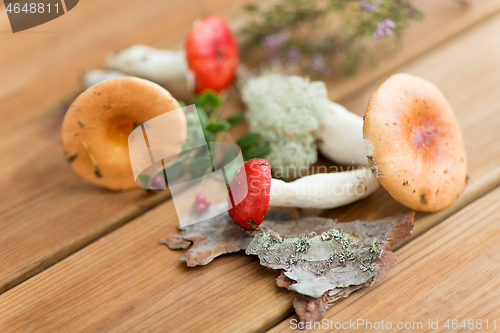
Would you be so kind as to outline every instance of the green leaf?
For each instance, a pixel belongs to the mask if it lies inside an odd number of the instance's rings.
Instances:
[[[205,128],[208,122],[209,121],[204,108],[200,106],[197,106],[197,110],[200,121],[202,127]]]
[[[233,125],[238,123],[244,120],[244,118],[243,113],[237,113],[227,118],[226,121]]]
[[[186,106],[186,103],[180,100],[178,100],[178,102],[181,107],[182,108]]]
[[[216,133],[221,131],[228,130],[230,127],[231,129],[231,124],[227,121],[224,121],[220,122],[209,122],[206,127],[207,130],[213,133]]]
[[[166,173],[168,182],[174,181],[176,179],[180,177],[183,173],[184,169],[184,165],[185,159],[184,159],[170,165],[165,168]]]
[[[196,104],[204,107],[207,105],[214,107],[221,105],[221,101],[218,95],[214,90],[209,89],[205,90],[201,93],[202,94],[196,96],[195,99]]]
[[[215,138],[214,137],[211,133],[212,132],[206,131],[204,131],[205,139],[206,142],[215,142]]]
[[[150,180],[151,177],[149,175],[145,174],[140,174],[138,177],[141,182],[146,183]]]
[[[258,10],[258,6],[255,4],[249,4],[245,6],[244,5],[244,10],[248,12],[256,12]]]
[[[253,146],[258,144],[261,140],[262,139],[260,134],[258,133],[249,133],[245,135],[244,135],[238,139],[237,144],[242,150]]]
[[[243,156],[245,160],[249,160],[255,158],[262,158],[269,154],[271,152],[271,148],[268,146],[256,146],[246,150],[243,154]]]
[[[198,157],[197,157],[191,160],[191,161],[188,166],[188,168],[193,178],[199,178],[205,175],[205,173],[209,168],[211,171],[211,164],[210,157],[206,155]]]

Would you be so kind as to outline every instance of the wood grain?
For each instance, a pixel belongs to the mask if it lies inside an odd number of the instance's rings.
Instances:
[[[294,295],[275,286],[277,272],[263,268],[255,258],[236,253],[215,259],[209,266],[189,269],[179,260],[180,252],[169,250],[156,244],[158,240],[175,231],[176,218],[171,201],[167,202],[93,243],[0,296],[0,326],[7,331],[27,331],[44,329],[50,331],[143,331],[196,332],[203,331],[224,332],[265,330],[282,321],[291,314],[291,301]],[[456,112],[463,130],[470,158],[470,186],[487,176],[496,175],[500,158],[498,151],[499,131],[494,130],[500,125],[500,106],[497,102],[497,95],[500,90],[500,69],[497,65],[500,54],[499,31],[500,19],[498,15],[405,66],[402,70],[429,78],[444,90]],[[435,238],[419,237],[400,250],[402,263],[427,251],[405,252],[407,248],[421,249],[415,243],[433,244],[432,249],[445,248],[444,253],[451,258],[449,271],[443,263],[428,270],[434,274],[417,281],[428,288],[440,283],[451,283],[453,280],[440,281],[433,269],[442,269],[448,275],[458,260],[454,253],[458,251],[454,238],[468,250],[464,236],[452,230],[468,230],[464,224],[473,229],[469,236],[479,236],[466,239],[481,248],[482,244],[493,247],[498,230],[493,224],[491,215],[498,209],[498,191],[479,209],[474,208],[467,218],[454,223],[456,217],[448,220],[444,230],[441,224],[431,229],[431,235],[435,232],[442,235],[452,231],[453,238]],[[361,202],[333,211],[328,215],[344,220],[360,218],[373,219],[395,213],[405,209],[381,191]],[[363,103],[368,90],[345,102],[352,108]],[[477,283],[467,289],[486,291],[481,283],[492,280],[476,279]],[[438,293],[444,303],[439,309],[451,308],[454,302]],[[391,279],[400,273],[393,270],[381,286],[387,285],[392,289]],[[484,272],[484,256],[478,262],[478,272]],[[413,284],[415,273],[400,280]],[[370,301],[375,305],[383,299],[380,293]],[[418,288],[412,287],[410,296],[417,293]],[[472,278],[459,269],[460,276]],[[423,302],[428,294],[419,294]],[[427,302],[420,311],[427,309]],[[497,260],[493,253],[490,259]],[[328,315],[335,315],[333,309]]]
[[[424,13],[424,23],[416,23],[406,32],[395,56],[386,58],[378,62],[375,70],[370,70],[366,68],[361,69],[356,75],[340,80],[333,80],[329,82],[329,97],[333,100],[338,100],[358,91],[360,87],[386,76],[386,74],[421,54],[435,47],[463,31],[497,13],[500,9],[500,0],[474,1],[467,5],[462,4],[457,1],[446,1],[420,0],[413,2],[415,6]]]
[[[459,326],[464,319],[482,320],[482,329],[474,327],[466,330],[471,332],[486,331],[485,319],[489,321],[489,333],[500,330],[500,292],[500,267],[498,263],[500,259],[500,223],[500,187],[465,208],[397,251],[398,261],[389,271],[386,278],[371,288],[364,289],[339,302],[327,311],[325,318],[330,321],[343,323],[360,319],[373,323],[382,321],[391,323],[392,327],[391,332],[413,331],[424,332],[456,332],[462,328],[448,329],[444,327],[447,320],[457,319]],[[396,328],[397,322],[408,323],[420,322],[423,329],[404,330]],[[297,318],[293,316],[268,332],[290,332],[290,320]],[[353,332],[370,332],[377,331],[364,324]],[[439,323],[438,329],[429,329],[429,321]],[[496,328],[491,324],[496,318]],[[318,329],[305,331],[325,331]]]
[[[76,177],[63,160],[59,134],[60,125],[66,105],[60,101],[73,99],[80,90],[79,78],[85,69],[101,66],[105,54],[112,50],[138,42],[160,47],[180,47],[183,36],[190,28],[193,20],[209,13],[221,13],[231,19],[245,1],[198,1],[168,2],[157,0],[148,1],[146,7],[140,2],[128,0],[114,0],[104,1],[89,0],[79,3],[74,10],[58,19],[28,31],[15,34],[8,33],[9,27],[6,13],[0,10],[0,37],[2,49],[9,51],[0,53],[0,151],[2,158],[0,185],[4,190],[0,195],[0,254],[0,294],[125,223],[169,197],[168,193],[148,197],[141,190],[125,193],[111,193],[92,187]],[[388,62],[402,62],[496,11],[500,5],[498,1],[480,0],[468,9],[451,1],[441,2],[427,0],[418,2],[427,17],[424,22],[415,24],[408,32],[408,40],[401,51]],[[381,66],[376,72],[364,69],[356,79],[348,79],[351,87],[360,87],[367,82],[362,74],[378,76],[390,67]],[[440,37],[419,38],[423,34]],[[235,131],[241,133],[246,127],[241,126]],[[343,85],[332,86],[336,92]],[[420,46],[413,50],[413,43]]]
[[[69,104],[62,103],[63,97],[72,96],[80,89],[79,78],[87,66],[99,65],[107,52],[116,47],[140,41],[147,43],[162,45],[180,40],[190,28],[193,21],[202,15],[200,3],[191,1],[166,3],[162,1],[150,1],[146,10],[135,1],[83,1],[68,14],[43,26],[48,32],[53,29],[53,33],[44,33],[41,27],[19,34],[0,34],[1,42],[10,52],[0,52],[0,118],[0,155],[2,159],[0,166],[0,253],[0,294],[148,210],[171,196],[167,190],[155,195],[148,195],[141,189],[128,192],[116,193],[94,187],[77,177],[65,162],[60,141],[60,129],[63,116]],[[206,6],[210,12],[214,10],[231,13],[240,8],[241,2],[231,2],[220,0]],[[5,26],[6,18],[3,11],[0,16],[0,29]],[[130,13],[134,13],[138,18],[125,25]],[[179,14],[166,21],[164,16],[173,11]],[[24,79],[18,90],[15,86],[20,78]]]
[[[81,90],[80,80],[85,70],[102,67],[105,57],[110,52],[137,43],[147,44],[155,47],[182,48],[183,39],[192,26],[193,21],[211,13],[229,16],[240,11],[241,5],[249,0],[230,1],[226,0],[204,1],[189,0],[181,1],[148,0],[147,3],[130,0],[80,1],[75,9],[57,19],[24,32],[14,34],[4,31],[0,36],[2,48],[10,51],[0,53],[0,111],[0,130],[13,124],[48,112],[65,100],[72,100]],[[3,10],[0,14],[0,29],[9,30],[6,14]]]
[[[109,331],[164,331],[173,332],[238,331],[240,324],[235,318],[251,320],[255,311],[265,311],[266,315],[256,318],[254,323],[247,323],[246,329],[256,330],[272,326],[286,317],[291,307],[292,294],[274,287],[276,273],[257,264],[256,258],[242,255],[229,255],[216,259],[218,265],[192,268],[187,268],[184,262],[179,261],[180,251],[172,252],[165,247],[157,245],[159,238],[176,232],[176,216],[172,202],[170,201],[127,225],[91,244],[69,258],[64,260],[0,296],[0,328],[4,331]],[[274,300],[266,304],[262,301],[265,297]]]

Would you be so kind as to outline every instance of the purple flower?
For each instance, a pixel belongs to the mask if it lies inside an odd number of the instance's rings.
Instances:
[[[271,51],[274,51],[280,47],[285,43],[286,43],[289,38],[289,33],[285,32],[281,32],[281,33],[272,34],[261,38],[261,45],[265,47],[267,49]]]
[[[268,61],[273,62],[279,60],[278,54],[277,53],[280,48],[287,42],[291,34],[287,32],[279,32],[281,33],[272,34],[261,38],[260,43],[266,50],[268,54]]]
[[[380,38],[386,35],[389,36],[393,34],[392,28],[396,26],[395,22],[388,18],[387,18],[377,24],[375,31],[373,34],[374,39],[375,38]]]
[[[369,12],[373,12],[371,13],[377,12],[377,6],[374,4],[366,0],[362,0],[360,1],[359,2],[360,6],[366,11]]]
[[[322,55],[318,53],[313,53],[313,58],[311,64],[311,69],[314,71],[319,72],[325,75],[329,74],[330,70],[326,65],[325,61]]]
[[[289,61],[297,61],[300,59],[301,55],[301,53],[297,47],[293,46],[292,45],[289,49],[288,47],[287,56]]]

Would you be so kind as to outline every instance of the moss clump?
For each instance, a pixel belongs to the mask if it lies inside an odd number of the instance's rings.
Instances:
[[[327,91],[323,82],[312,82],[307,79],[297,76],[275,75],[266,75],[249,80],[242,90],[242,97],[248,107],[246,117],[249,124],[250,131],[259,133],[263,139],[271,148],[271,153],[266,156],[272,166],[275,176],[284,177],[296,177],[301,167],[306,167],[317,161],[317,147],[313,133],[326,116],[327,104]]]

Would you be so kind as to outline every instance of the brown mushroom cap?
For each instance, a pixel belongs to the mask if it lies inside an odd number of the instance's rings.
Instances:
[[[368,159],[373,171],[384,188],[398,201],[413,210],[433,212],[446,208],[455,200],[462,191],[466,183],[467,159],[461,131],[452,109],[446,99],[437,87],[425,80],[406,74],[395,74],[382,83],[372,96],[365,111],[363,132],[368,148]]]
[[[96,185],[114,190],[121,190],[137,188],[132,171],[128,147],[128,137],[134,128],[151,119],[167,112],[181,108],[179,104],[168,91],[156,84],[146,80],[133,77],[122,77],[103,82],[90,87],[76,98],[66,114],[62,126],[62,140],[67,159],[73,169],[79,176]],[[174,153],[180,150],[186,138],[187,132],[186,120],[182,113],[170,118],[170,127],[167,131],[170,138],[168,145]]]

